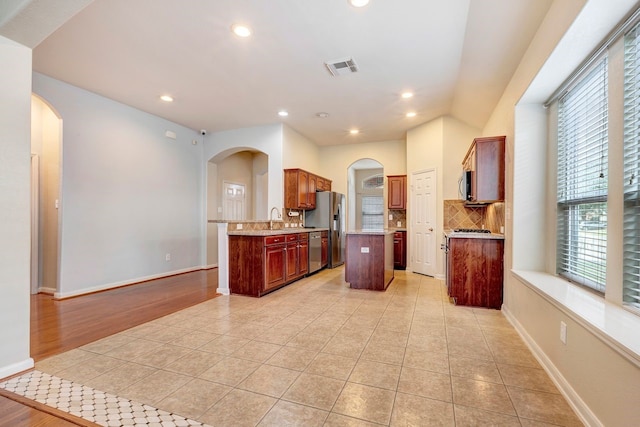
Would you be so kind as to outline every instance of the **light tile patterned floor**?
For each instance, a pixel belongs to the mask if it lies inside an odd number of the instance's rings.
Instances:
[[[399,272],[386,293],[349,289],[343,280],[343,268],[322,271],[260,299],[238,296],[220,297],[40,362],[35,366],[38,370],[125,399],[215,426],[367,426],[444,425],[455,426],[500,425],[509,426],[582,425],[544,371],[500,311],[454,306],[450,304],[442,281],[411,273]]]
[[[28,398],[103,426],[117,426],[150,427],[156,426],[169,427],[194,426],[208,427],[206,425],[168,412],[106,393],[34,370],[30,372],[1,383],[0,388]]]

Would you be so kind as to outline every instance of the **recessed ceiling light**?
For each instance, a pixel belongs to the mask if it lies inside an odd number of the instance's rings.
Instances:
[[[350,134],[354,135],[359,134],[360,131],[357,129],[352,129],[348,132],[350,132]]]
[[[325,118],[329,117],[329,113],[323,112],[318,112],[320,113],[316,113],[316,117],[321,118]]]
[[[160,99],[165,102],[173,102],[173,97],[172,97],[169,95],[164,95],[160,96]]]
[[[237,36],[245,38],[251,36],[252,32],[250,28],[244,25],[238,24],[233,24],[231,28],[234,34],[238,35]]]
[[[415,95],[411,92],[404,92],[403,94],[402,92],[401,98],[406,99],[412,98]]]
[[[349,3],[354,7],[362,7],[366,6],[369,2],[369,0],[349,0]]]
[[[286,117],[290,114],[287,111],[283,110],[282,110],[278,112],[278,115],[282,117]]]
[[[415,117],[418,114],[415,112],[408,112],[406,115],[406,117],[411,118]]]

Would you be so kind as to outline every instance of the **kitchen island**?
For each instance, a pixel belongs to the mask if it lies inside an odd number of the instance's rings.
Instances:
[[[359,230],[346,232],[345,281],[349,283],[351,288],[384,291],[394,278],[394,231],[388,230],[371,231],[367,230]]]
[[[326,231],[326,229],[317,229],[289,228],[291,229],[238,231],[228,231],[229,243],[228,247],[229,259],[229,285],[231,293],[258,297],[275,290],[303,277],[309,273],[309,231]]]

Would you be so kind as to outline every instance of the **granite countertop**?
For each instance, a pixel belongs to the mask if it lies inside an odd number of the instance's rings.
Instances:
[[[373,230],[363,230],[359,229],[361,230],[355,230],[347,231],[346,234],[349,235],[349,234],[354,235],[383,235],[395,233],[396,229]]]
[[[231,230],[227,232],[228,235],[245,236],[267,236],[287,234],[291,234],[308,232],[321,231],[328,231],[328,228],[284,228],[286,229],[268,230]]]
[[[445,230],[444,233],[446,237],[451,238],[465,238],[488,239],[493,239],[504,240],[504,234],[490,233],[466,232],[455,232],[452,230]]]

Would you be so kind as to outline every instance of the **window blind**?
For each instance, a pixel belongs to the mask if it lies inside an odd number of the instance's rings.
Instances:
[[[623,304],[640,311],[640,181],[639,177],[640,171],[640,29],[637,24],[625,37],[624,74],[624,192],[623,245],[624,249],[623,272]]]
[[[565,94],[559,101],[558,110],[558,167],[557,192],[557,273],[571,281],[581,284],[603,293],[605,289],[606,277],[607,215],[608,110],[607,73],[607,58],[603,57],[592,66]]]
[[[362,196],[362,229],[367,230],[381,230],[384,228],[383,219],[384,208],[383,207],[383,196]]]

